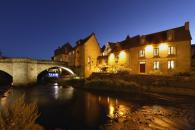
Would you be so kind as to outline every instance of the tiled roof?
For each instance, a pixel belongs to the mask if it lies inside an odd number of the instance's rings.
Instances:
[[[121,50],[122,48],[121,49],[121,44],[119,43],[114,43],[108,42],[109,46],[110,44],[111,52],[117,52]]]
[[[101,52],[104,52],[105,48],[106,48],[104,44],[102,48],[101,47]]]
[[[76,46],[82,45],[88,41],[94,34],[95,36],[95,33],[91,33],[89,36],[83,39],[81,39],[76,42]]]
[[[186,41],[190,41],[192,39],[191,36],[189,29],[186,29],[185,26],[181,26],[181,27],[171,29],[155,33],[146,35],[141,35],[143,36],[138,35],[133,37],[127,36],[126,39],[120,42],[112,43],[110,44],[112,47],[112,49],[116,49],[112,46],[121,46],[116,48],[118,49],[112,51],[118,51],[120,49],[127,49],[131,48],[145,45],[150,44],[157,44],[163,42],[173,42]],[[172,33],[172,38],[170,39],[168,39],[169,33]]]

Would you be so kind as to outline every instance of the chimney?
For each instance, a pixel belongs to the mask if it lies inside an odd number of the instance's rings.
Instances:
[[[185,23],[185,30],[189,30],[189,21],[188,21],[186,22]]]

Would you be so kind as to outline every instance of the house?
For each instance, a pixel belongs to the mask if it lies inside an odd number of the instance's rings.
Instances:
[[[61,47],[57,47],[59,48],[55,50],[54,53],[53,60],[58,61],[68,62],[67,63],[69,62],[69,58],[68,55],[70,50],[71,52],[72,48],[71,44],[67,42],[68,43],[66,43]]]
[[[195,59],[195,44],[193,44],[191,45],[192,53],[192,58]]]
[[[95,33],[93,33],[84,39],[80,40],[77,42],[76,53],[76,58],[75,56],[76,61],[75,65],[76,67],[80,67],[80,75],[86,77],[90,76],[92,72],[96,71],[97,67],[97,58],[100,54],[101,49],[99,44],[95,35]]]
[[[127,36],[125,40],[119,42],[113,43],[114,47],[110,53],[107,58],[108,62],[107,65],[110,71],[116,72],[124,69],[129,71],[135,74],[163,74],[167,75],[182,72],[189,72],[191,69],[191,41],[192,39],[190,33],[189,26],[189,22],[186,22],[184,26],[179,27],[147,35],[138,35],[133,37]],[[99,68],[103,65],[99,64]]]
[[[68,62],[68,66],[74,70],[79,76],[88,77],[93,72],[97,69],[97,57],[101,55],[100,54],[101,49],[97,40],[97,39],[94,32],[87,37],[83,39],[81,39],[76,42],[76,46],[70,49],[66,55],[68,55],[67,62]],[[56,60],[56,58],[53,59]],[[55,55],[54,57],[56,57]],[[55,54],[56,56],[56,53]]]
[[[88,77],[93,72],[111,72],[128,71],[134,74],[146,74],[167,75],[171,75],[179,73],[188,72],[192,70],[192,57],[195,53],[194,45],[191,46],[191,40],[192,40],[189,28],[189,22],[184,22],[186,23],[182,26],[155,33],[144,35],[138,35],[132,37],[128,35],[123,41],[115,42],[109,42],[101,48],[94,33],[83,39],[78,40],[75,47],[71,47],[68,43],[61,47],[55,50],[54,60],[67,62],[69,67],[71,67],[77,74],[81,76]]]

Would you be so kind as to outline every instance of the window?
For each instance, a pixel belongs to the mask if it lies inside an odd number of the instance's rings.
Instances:
[[[171,60],[169,61],[168,62],[168,69],[174,69],[175,67],[175,61]]]
[[[154,61],[154,62],[153,66],[154,70],[158,70],[159,68],[159,61]]]
[[[139,57],[145,57],[145,51],[144,50],[140,50],[139,53]]]
[[[153,55],[155,56],[159,56],[159,48],[154,48]]]
[[[167,40],[170,41],[174,39],[174,30],[169,30],[167,33]]]
[[[169,46],[168,49],[168,55],[175,55],[176,50],[174,46]]]
[[[91,62],[91,57],[88,57],[88,64],[92,63]]]

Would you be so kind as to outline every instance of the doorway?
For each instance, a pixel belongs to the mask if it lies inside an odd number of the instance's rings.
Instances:
[[[140,62],[140,73],[145,73],[145,72],[146,68],[145,70],[146,64],[145,62]]]

